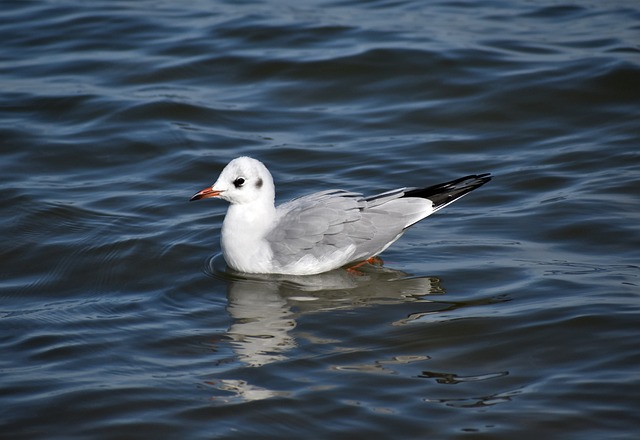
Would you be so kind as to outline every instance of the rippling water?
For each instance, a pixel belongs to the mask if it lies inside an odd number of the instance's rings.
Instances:
[[[633,439],[638,431],[640,296],[640,45],[640,5],[635,1],[242,1],[92,1],[42,1],[5,2],[0,20],[0,123],[2,262],[0,285],[0,424],[4,437],[13,439],[126,438],[490,438]],[[430,185],[471,173],[493,172],[495,180],[415,227],[383,254],[385,267],[366,267],[359,276],[342,270],[311,277],[244,276],[227,270],[219,252],[219,229],[226,207],[222,202],[188,204],[191,194],[212,182],[229,159],[247,154],[265,161],[275,176],[280,200],[335,187],[370,193],[402,186]]]

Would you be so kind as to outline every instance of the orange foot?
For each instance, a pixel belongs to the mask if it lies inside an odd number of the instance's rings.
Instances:
[[[346,270],[351,273],[354,274],[358,275],[363,274],[357,269],[360,267],[368,263],[369,264],[376,266],[381,266],[384,264],[383,260],[379,257],[377,256],[373,256],[366,260],[360,262],[348,267]]]
[[[378,266],[382,266],[384,265],[384,261],[379,257],[378,256],[374,256],[365,261],[372,265]]]

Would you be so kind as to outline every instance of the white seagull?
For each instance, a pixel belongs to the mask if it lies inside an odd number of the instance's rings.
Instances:
[[[357,193],[341,190],[330,190],[318,192],[275,206],[275,188],[272,176],[263,163],[250,157],[240,157],[231,161],[224,169],[214,184],[195,194],[190,201],[208,198],[220,198],[230,203],[221,231],[221,245],[225,261],[234,270],[245,273],[305,275],[321,273],[345,266],[356,266],[363,263],[376,261],[376,257],[402,236],[407,228],[491,180],[490,174],[471,175],[425,188],[402,188],[367,197]]]

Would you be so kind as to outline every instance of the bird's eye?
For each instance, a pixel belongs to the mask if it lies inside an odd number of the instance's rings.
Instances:
[[[233,183],[236,188],[238,188],[244,185],[245,181],[246,180],[242,177],[237,177],[239,178],[235,179]]]

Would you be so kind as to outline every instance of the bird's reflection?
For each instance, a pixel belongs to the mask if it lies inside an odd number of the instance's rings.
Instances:
[[[228,284],[228,311],[233,321],[227,332],[238,360],[251,367],[256,367],[286,359],[286,353],[297,345],[290,331],[296,327],[296,317],[305,313],[358,307],[380,303],[389,303],[420,300],[426,295],[443,293],[438,279],[434,277],[411,277],[403,272],[383,267],[363,266],[359,272],[351,272],[341,269],[321,274],[304,276],[280,275],[250,275],[231,272],[217,256],[210,261],[209,272],[214,277],[224,279]]]
[[[444,301],[432,295],[445,293],[440,286],[440,279],[435,277],[414,277],[400,271],[378,266],[363,266],[357,273],[341,269],[317,275],[305,276],[273,275],[249,275],[232,272],[226,266],[221,256],[216,256],[210,260],[206,269],[210,276],[224,281],[228,287],[227,293],[228,301],[227,310],[233,321],[226,332],[234,354],[233,358],[249,368],[263,367],[275,362],[287,360],[295,351],[296,344],[295,322],[304,314],[357,308],[378,304],[395,304],[407,302],[416,302],[415,312],[389,324],[393,325],[408,325],[422,320],[427,316],[464,307],[483,305],[510,300],[503,296],[476,299],[468,301]],[[224,401],[253,401],[288,395],[288,391],[264,386],[268,381],[258,379],[265,370],[245,370],[241,377],[217,378],[206,383],[225,393]],[[485,372],[474,376],[460,375],[454,372],[436,373],[426,371],[418,377],[435,378],[437,383],[446,384],[496,379],[505,376],[508,372]],[[389,364],[427,360],[428,356],[413,355],[395,357],[391,360],[380,360],[372,364],[339,366],[335,368],[357,371],[385,371]],[[448,405],[488,405],[505,401],[497,393],[478,403],[474,398],[457,401],[441,401]]]
[[[228,312],[234,321],[226,333],[233,341],[233,345],[237,358],[250,366],[259,366],[276,361],[283,360],[286,352],[295,346],[295,340],[288,332],[297,325],[293,314],[284,297],[280,295],[277,283],[255,282],[244,280],[235,280],[230,283],[228,291]]]

